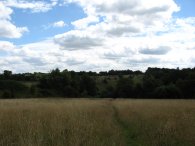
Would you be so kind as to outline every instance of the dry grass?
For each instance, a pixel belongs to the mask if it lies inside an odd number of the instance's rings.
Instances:
[[[52,99],[44,100],[40,100],[4,100],[0,101],[0,145],[6,146],[7,145],[30,146],[44,146],[42,145],[63,146],[67,145],[74,146],[94,146],[113,145],[119,146],[125,144],[121,140],[119,127],[115,124],[112,115],[110,114],[112,109],[107,107],[107,101],[83,100],[50,100]]]
[[[108,99],[101,100],[79,99],[19,99],[17,100],[0,100],[0,145],[5,146],[45,146],[43,145],[52,146],[122,146],[129,145],[158,146],[195,146],[195,101],[191,100],[114,100],[112,101]]]
[[[114,106],[117,108],[118,114],[123,122],[126,124],[129,131],[129,137],[131,141],[135,142],[135,145],[152,146],[195,146],[195,100],[128,100],[124,102],[124,100],[118,100],[114,102]]]

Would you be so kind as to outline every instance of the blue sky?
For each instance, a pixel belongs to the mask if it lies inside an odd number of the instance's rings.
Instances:
[[[176,14],[177,17],[184,17],[182,18],[189,17],[194,17],[195,15],[195,9],[194,11],[195,1],[193,0],[175,0],[175,1],[181,9],[182,10],[177,13]]]
[[[21,39],[12,39],[13,42],[18,45],[44,40],[47,38],[53,37],[54,35],[62,33],[70,30],[74,28],[73,27],[70,22],[77,20],[86,16],[82,9],[82,8],[75,4],[69,4],[71,5],[56,6],[51,10],[46,13],[32,13],[31,10],[23,10],[16,8],[15,7],[14,12],[12,15],[12,20],[16,26],[28,26],[30,33],[26,33]],[[60,27],[52,28],[52,24],[59,21],[63,21],[68,25],[64,27]]]
[[[191,67],[195,67],[195,11],[193,7],[195,4],[195,0],[159,0],[158,2],[154,0],[149,1],[141,0],[111,0],[109,1],[101,0],[27,0],[0,0],[0,65],[1,71],[8,69],[14,72],[31,72],[38,71],[47,72],[52,69],[57,67],[62,69],[77,70],[75,71],[86,70],[99,71],[113,69],[119,69],[145,70],[149,67],[163,67],[174,68],[178,67],[182,68]]]

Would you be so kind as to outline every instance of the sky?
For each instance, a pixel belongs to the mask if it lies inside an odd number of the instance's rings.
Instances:
[[[195,9],[193,8],[195,5],[195,0],[108,0],[110,1],[102,0],[0,0],[0,73],[4,70],[11,70],[15,73],[32,72],[48,72],[55,68],[79,71],[107,71],[112,69],[117,70],[123,70],[127,69],[144,71],[149,67],[172,68],[191,68],[195,67]]]

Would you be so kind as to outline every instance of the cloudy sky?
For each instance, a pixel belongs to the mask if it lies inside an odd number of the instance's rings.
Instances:
[[[47,72],[57,67],[62,70],[65,69],[78,71],[83,70],[90,71],[98,71],[114,69],[120,70],[121,69],[144,70],[148,67],[184,68],[189,67],[195,67],[195,0],[0,0],[0,73],[4,70],[11,70],[16,73],[23,72],[32,72],[36,71]]]

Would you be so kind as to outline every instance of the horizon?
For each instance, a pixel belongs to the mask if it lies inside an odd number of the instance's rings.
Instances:
[[[96,72],[114,70],[125,70],[129,69],[134,71],[138,70],[144,72],[148,67],[167,68],[173,69],[191,68],[195,68],[195,11],[193,7],[195,5],[195,1],[191,0],[184,1],[180,0],[163,0],[157,1],[151,0],[150,2],[142,0],[111,0],[108,2],[101,0],[31,0],[25,1],[21,0],[0,0],[0,72],[6,70],[10,70],[15,73],[36,72],[42,72],[46,73],[56,68],[78,71],[89,71]]]
[[[165,68],[161,67],[163,68],[157,67],[148,67],[145,71],[137,70],[128,69],[122,70],[124,69],[120,70],[115,70],[113,69],[109,70],[93,71],[89,70],[89,71],[82,70],[78,71],[66,69],[61,69],[57,68],[48,70],[50,71],[44,72],[37,72],[39,71],[31,72],[22,72],[16,73],[18,72],[14,72],[11,70],[4,70],[0,72],[0,75],[4,74],[4,71],[11,71],[11,74],[32,74],[37,73],[48,74],[57,69],[59,69],[60,73],[61,72],[65,71],[78,73],[80,72],[91,73],[89,72],[94,73],[100,74],[102,73],[106,73],[104,72],[109,73],[111,71],[119,72],[122,71],[129,71],[136,72],[140,72],[144,74],[149,69],[157,69],[164,70],[162,69],[173,70],[178,70],[180,71],[188,69],[192,70],[195,69],[195,67],[181,68],[178,67],[174,68]]]

